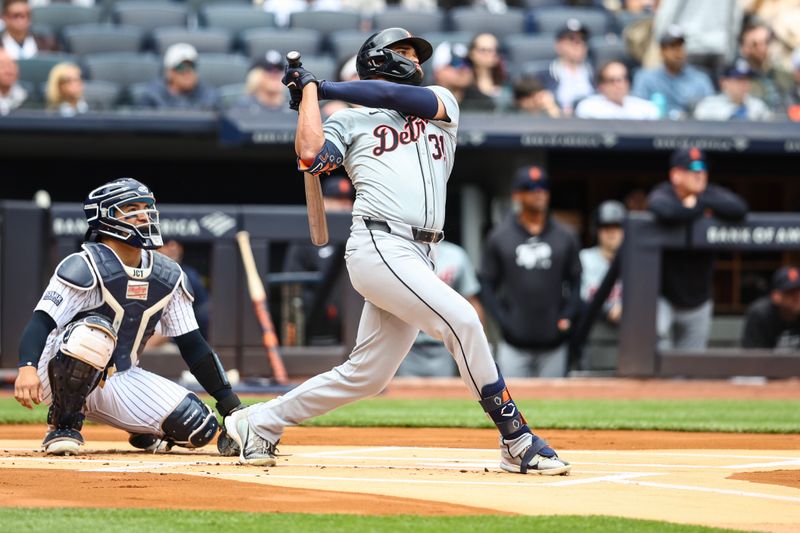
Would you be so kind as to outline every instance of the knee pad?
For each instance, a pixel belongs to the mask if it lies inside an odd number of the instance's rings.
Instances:
[[[219,425],[216,417],[209,407],[205,404],[193,393],[189,393],[167,417],[162,424],[162,429],[166,437],[180,446],[191,448],[202,447],[209,443],[214,437],[219,429]]]
[[[89,315],[68,325],[63,335],[60,350],[63,354],[80,361],[100,371],[104,369],[110,360],[116,346],[117,336],[112,323],[105,317],[98,315]]]

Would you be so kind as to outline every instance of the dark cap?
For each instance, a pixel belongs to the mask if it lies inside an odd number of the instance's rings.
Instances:
[[[614,200],[607,200],[600,204],[597,210],[597,226],[622,226],[627,216],[627,210],[621,202]]]
[[[722,72],[722,78],[745,79],[752,79],[756,77],[756,73],[751,69],[747,61],[742,58],[740,58],[725,67]]]
[[[679,25],[673,24],[668,26],[660,38],[659,41],[661,47],[665,47],[680,43],[685,43],[685,34],[682,28]]]
[[[583,37],[584,40],[588,40],[589,34],[588,28],[577,18],[568,18],[563,25],[556,33],[556,39],[560,40],[570,33],[580,33]]]
[[[322,185],[323,196],[327,198],[347,199],[352,200],[354,199],[354,189],[350,180],[346,178],[337,177],[333,177],[325,180]]]
[[[513,191],[528,191],[542,189],[549,190],[549,180],[545,171],[539,166],[526,166],[518,169],[513,182]]]
[[[705,154],[699,149],[695,147],[688,147],[675,150],[670,159],[671,168],[677,167],[694,171],[702,171],[707,169]]]
[[[784,291],[788,291],[796,289],[800,289],[800,271],[795,267],[782,267],[773,275],[772,282],[772,290]]]
[[[284,71],[284,59],[282,55],[278,50],[270,49],[259,59],[253,64],[253,68],[257,67],[269,71]]]

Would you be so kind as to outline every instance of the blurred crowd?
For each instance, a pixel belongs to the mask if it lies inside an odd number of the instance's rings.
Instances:
[[[284,53],[293,47],[303,52],[305,64],[321,79],[344,80],[355,78],[354,53],[372,29],[401,25],[430,40],[436,51],[426,67],[426,81],[452,89],[465,111],[523,113],[539,118],[575,117],[593,119],[800,120],[800,0],[432,0],[286,0],[226,1],[202,0],[135,2],[123,0],[3,0],[0,40],[0,115],[18,108],[45,108],[65,116],[116,108],[227,110],[233,108],[285,113],[288,95],[280,83]],[[327,102],[322,109],[328,115],[345,104]]]

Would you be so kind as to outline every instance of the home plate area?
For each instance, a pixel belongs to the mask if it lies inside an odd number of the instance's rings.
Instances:
[[[89,473],[157,473],[163,476],[182,474],[265,485],[294,488],[388,496],[461,505],[495,512],[532,515],[577,514],[607,515],[766,531],[794,531],[800,520],[800,490],[787,486],[756,483],[730,477],[738,473],[781,470],[795,471],[800,478],[800,451],[696,450],[564,450],[561,455],[574,465],[570,476],[548,476],[509,474],[500,470],[498,449],[434,448],[430,447],[280,446],[277,467],[268,468],[238,465],[236,458],[219,457],[201,450],[155,455],[132,452],[125,443],[91,441],[82,456],[50,458],[37,451],[38,441],[0,441],[0,468],[67,470]]]

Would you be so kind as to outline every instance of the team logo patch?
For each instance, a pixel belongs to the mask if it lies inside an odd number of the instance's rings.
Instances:
[[[63,299],[61,295],[54,291],[47,291],[43,296],[42,300],[48,300],[52,302],[57,306],[58,306],[62,303]]]
[[[128,281],[126,299],[147,300],[148,296],[149,282]]]

